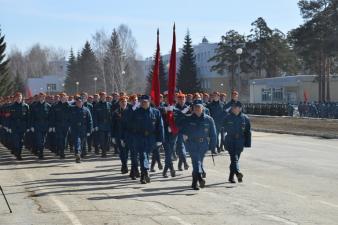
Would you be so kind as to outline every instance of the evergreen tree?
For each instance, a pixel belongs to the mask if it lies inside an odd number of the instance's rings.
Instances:
[[[78,71],[77,60],[75,56],[74,57],[73,49],[70,50],[70,55],[68,60],[67,69],[67,74],[65,82],[65,91],[69,94],[75,94],[76,92],[76,83],[79,79],[78,78]]]
[[[26,91],[25,87],[25,83],[24,80],[23,80],[21,75],[17,72],[15,76],[15,78],[13,84],[13,92],[19,91],[20,92],[25,93]]]
[[[160,89],[161,93],[162,93],[168,89],[168,77],[166,69],[164,64],[163,63],[163,59],[161,55],[160,57],[159,71]],[[153,69],[153,65],[152,68],[149,72],[148,77],[147,75],[147,80],[146,93],[150,93],[152,83]]]
[[[108,48],[105,54],[104,61],[104,73],[106,82],[107,90],[108,93],[114,92],[125,91],[125,90],[127,83],[125,78],[126,70],[125,72],[124,57],[123,52],[121,47],[119,38],[118,34],[115,29],[114,29],[108,44]]]
[[[180,64],[179,69],[177,75],[177,88],[185,93],[192,93],[201,91],[200,81],[197,77],[197,75],[196,58],[194,54],[194,50],[192,46],[192,41],[189,32],[185,35],[185,39],[182,51],[182,55],[180,59]]]
[[[85,91],[90,93],[94,93],[95,89],[94,81],[94,77],[98,77],[99,71],[99,65],[95,55],[88,41],[86,41],[84,48],[83,48],[81,53],[80,58],[77,59],[78,76],[75,76],[79,79],[77,80],[79,83],[79,87],[78,91],[80,92]]]
[[[0,31],[0,96],[4,96],[9,95],[12,89],[12,82],[10,76],[8,67],[9,61],[9,59],[4,59],[6,58],[6,54],[5,53],[6,47],[5,36],[2,36],[1,32],[1,28]]]

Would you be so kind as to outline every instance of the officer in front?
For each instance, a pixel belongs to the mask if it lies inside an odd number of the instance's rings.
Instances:
[[[236,183],[234,179],[235,174],[237,176],[238,182],[242,182],[243,174],[240,172],[239,163],[240,156],[245,146],[246,147],[251,147],[251,126],[249,118],[245,114],[241,112],[242,110],[242,104],[238,101],[232,104],[230,112],[225,118],[223,125],[226,133],[225,142],[225,146],[229,153],[231,162],[230,167],[229,183]]]
[[[80,163],[83,147],[86,143],[86,138],[90,135],[93,125],[92,117],[89,109],[83,106],[83,101],[81,97],[76,97],[75,100],[75,106],[72,106],[71,110],[70,119],[71,123],[70,124],[72,135],[72,140],[75,152],[76,160],[77,163]]]
[[[193,169],[192,174],[193,181],[192,182],[192,188],[195,190],[199,190],[198,183],[201,188],[205,188],[205,181],[202,177],[202,173],[204,172],[203,163],[204,157],[207,151],[210,150],[214,151],[216,147],[216,129],[214,121],[211,117],[205,114],[204,110],[204,106],[202,100],[195,100],[193,103],[193,110],[191,116],[186,116],[182,123],[182,132],[186,147],[191,157]]]
[[[149,171],[149,155],[154,148],[163,144],[164,138],[164,131],[163,122],[160,111],[156,108],[150,107],[150,96],[146,95],[142,95],[140,98],[141,103],[139,108],[135,110],[132,117],[133,129],[135,135],[134,142],[134,146],[139,155],[141,171],[141,177],[140,182],[143,184],[149,183],[150,179],[148,171]]]

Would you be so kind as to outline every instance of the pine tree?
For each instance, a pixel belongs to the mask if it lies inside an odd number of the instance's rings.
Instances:
[[[22,93],[25,93],[26,89],[25,91],[25,83],[23,79],[22,80],[22,76],[18,73],[20,72],[16,72],[15,78],[13,84],[13,92],[18,91]]]
[[[65,82],[65,91],[69,94],[75,94],[76,92],[76,81],[78,81],[78,71],[77,60],[75,56],[74,57],[73,49],[70,50],[70,55],[68,60],[67,69],[67,74]]]
[[[8,66],[9,62],[9,59],[4,59],[6,58],[6,54],[5,53],[6,47],[5,36],[2,36],[1,32],[1,28],[0,31],[0,96],[2,96],[9,95],[12,89],[12,83],[9,72]]]
[[[98,77],[99,73],[99,65],[95,55],[91,47],[89,42],[87,41],[85,44],[84,48],[82,50],[80,57],[77,61],[77,66],[78,76],[76,76],[78,79],[79,84],[79,88],[78,90],[79,92],[86,91],[90,93],[94,93],[95,89],[94,81],[94,77]]]
[[[125,91],[125,90],[127,83],[125,77],[125,71],[123,74],[125,64],[124,66],[123,64],[124,60],[124,57],[119,38],[118,34],[115,29],[114,29],[108,44],[108,48],[105,54],[104,61],[104,71],[108,93],[114,92]]]
[[[161,55],[160,57],[159,71],[160,89],[161,93],[162,93],[168,89],[168,77],[166,69],[164,64],[163,63],[163,59]],[[147,80],[146,93],[150,93],[152,83],[153,69],[153,67],[149,72],[148,77],[147,75]]]
[[[201,91],[201,88],[199,79],[197,78],[197,74],[196,59],[194,54],[194,50],[192,46],[192,41],[189,32],[185,35],[185,40],[182,51],[182,55],[180,59],[180,64],[177,76],[177,85],[178,89],[179,89],[186,93],[192,93]]]

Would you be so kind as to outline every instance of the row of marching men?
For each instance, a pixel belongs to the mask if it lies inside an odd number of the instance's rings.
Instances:
[[[53,134],[55,142],[55,152],[63,159],[68,140],[74,148],[77,163],[79,163],[86,153],[87,148],[94,147],[97,154],[100,149],[102,157],[106,157],[111,141],[119,153],[122,165],[121,173],[130,173],[132,179],[140,178],[140,182],[145,184],[150,182],[149,170],[154,169],[155,163],[162,169],[159,156],[159,148],[164,148],[165,156],[163,172],[163,177],[167,177],[168,171],[172,177],[176,176],[172,158],[176,146],[179,155],[178,169],[188,169],[186,151],[188,151],[191,158],[193,170],[192,175],[193,179],[192,188],[197,190],[204,187],[206,174],[203,164],[204,157],[208,149],[216,155],[216,149],[220,151],[222,142],[230,154],[231,163],[230,168],[229,182],[235,183],[234,176],[236,175],[239,182],[243,180],[243,175],[239,170],[239,158],[243,148],[251,146],[251,131],[249,119],[241,111],[242,106],[238,99],[238,92],[232,93],[232,100],[227,103],[220,101],[221,93],[214,92],[209,101],[203,101],[203,96],[195,94],[192,102],[187,102],[184,94],[177,94],[177,102],[175,106],[168,106],[165,99],[158,108],[152,106],[150,97],[142,94],[138,102],[138,96],[134,95],[129,98],[122,94],[116,103],[108,101],[106,92],[101,92],[98,99],[92,104],[88,102],[88,95],[84,93],[69,102],[69,98],[65,93],[61,93],[58,100],[52,104],[46,103],[46,96],[43,92],[38,95],[36,100],[29,105],[23,102],[21,93],[16,93],[12,103],[3,104],[1,108],[1,140],[7,148],[11,149],[14,155],[20,160],[23,143],[43,160],[46,137]],[[173,132],[166,115],[171,112],[174,116],[178,132]],[[131,162],[131,169],[128,168],[128,161],[129,157]],[[153,155],[152,159],[150,164],[150,155]]]

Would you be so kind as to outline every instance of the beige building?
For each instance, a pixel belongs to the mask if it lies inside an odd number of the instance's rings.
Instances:
[[[318,101],[318,82],[315,75],[299,75],[295,76],[288,76],[271,78],[257,79],[250,80],[250,103],[275,103],[288,102],[294,104],[305,100],[306,97],[308,101]],[[330,85],[331,101],[335,101],[338,102],[338,76],[330,76]]]

